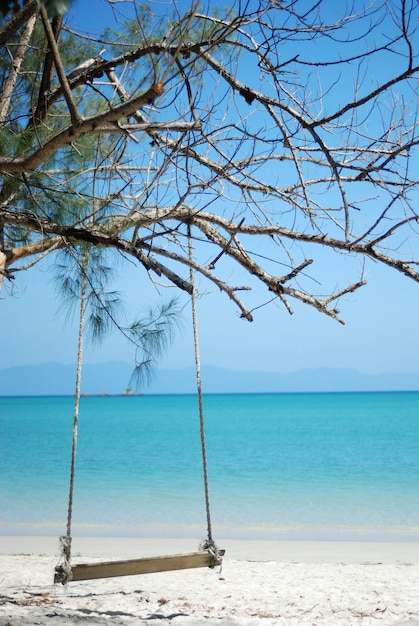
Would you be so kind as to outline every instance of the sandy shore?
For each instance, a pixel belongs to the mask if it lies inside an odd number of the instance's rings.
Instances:
[[[186,626],[314,625],[358,625],[419,626],[419,543],[322,542],[220,541],[218,546],[227,550],[221,570],[198,569],[69,583],[66,587],[52,584],[54,568],[58,561],[59,553],[56,537],[2,537],[0,541],[0,626],[64,626],[68,625],[105,626],[163,625]],[[77,538],[73,539],[73,563],[164,555],[195,551],[196,543],[189,540],[110,538]]]

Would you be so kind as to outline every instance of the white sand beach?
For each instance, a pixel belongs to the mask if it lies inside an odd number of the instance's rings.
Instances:
[[[206,626],[295,625],[358,625],[419,626],[419,543],[241,541],[227,540],[218,544],[227,551],[221,569],[197,569],[76,582],[53,585],[54,568],[59,559],[58,540],[51,537],[1,536],[0,544],[0,626],[55,625],[117,626],[140,625]],[[73,563],[175,554],[195,551],[197,546],[193,541],[184,539],[77,538],[73,538]]]

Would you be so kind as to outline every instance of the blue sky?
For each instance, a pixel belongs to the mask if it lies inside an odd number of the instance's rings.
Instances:
[[[365,373],[396,372],[419,372],[419,334],[417,328],[417,313],[419,309],[419,285],[393,271],[370,262],[366,266],[367,286],[339,301],[342,318],[347,322],[344,326],[306,306],[294,305],[295,312],[292,317],[279,303],[273,303],[256,310],[252,324],[242,320],[234,306],[225,296],[213,291],[200,298],[198,312],[202,363],[238,370],[259,370],[285,372],[314,367],[349,367]],[[0,293],[0,325],[1,367],[52,362],[73,363],[76,358],[76,324],[65,323],[63,316],[58,316],[59,301],[54,294],[52,275],[48,270],[49,262],[45,262],[24,273],[19,273],[15,282],[14,297],[6,297],[6,292]],[[158,290],[150,282],[144,271],[126,264],[115,277],[115,287],[124,294],[125,308],[134,315],[148,304],[157,303],[161,295],[169,297],[176,291]],[[183,331],[179,332],[160,364],[164,368],[184,368],[194,365],[192,334],[190,327],[190,307],[187,297],[181,294]],[[114,360],[133,361],[133,349],[115,332],[98,347],[85,346],[85,361],[90,363]],[[355,279],[361,268],[361,262],[354,258],[341,258],[338,267],[325,261],[323,269],[325,281],[342,279],[342,285]],[[85,20],[106,21],[103,2],[96,0],[82,8]],[[249,296],[254,305],[269,301],[270,295],[265,289],[256,286],[254,295]],[[204,291],[209,287],[201,284]]]
[[[365,373],[396,372],[418,372],[419,336],[417,324],[417,313],[419,309],[419,286],[393,271],[371,264],[367,272],[368,284],[356,293],[347,296],[339,303],[342,316],[346,322],[344,326],[307,307],[297,306],[292,317],[283,308],[273,303],[258,310],[252,323],[241,320],[233,305],[219,293],[208,293],[200,298],[198,305],[201,357],[202,363],[240,370],[290,371],[315,367],[350,367]],[[16,296],[5,298],[5,293],[0,295],[0,344],[2,348],[2,367],[58,361],[64,363],[74,362],[76,357],[76,323],[68,324],[62,315],[58,317],[59,301],[54,292],[51,273],[41,265],[18,276],[15,287]],[[159,296],[142,269],[124,266],[121,276],[116,277],[118,290],[125,293],[125,306],[132,314],[142,310],[145,304],[158,302]],[[178,369],[194,365],[189,301],[182,295],[185,308],[182,314],[183,327],[160,363],[161,367]],[[113,360],[133,361],[133,349],[115,332],[104,340],[100,347],[85,346],[85,362],[99,362]],[[260,302],[269,300],[269,294],[259,292]]]

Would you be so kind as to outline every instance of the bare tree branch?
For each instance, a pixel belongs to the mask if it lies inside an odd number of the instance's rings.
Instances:
[[[103,125],[109,124],[113,122],[116,123],[123,117],[129,115],[138,108],[140,108],[146,104],[150,104],[163,92],[163,88],[160,83],[156,83],[144,93],[130,101],[100,115],[93,116],[83,120],[75,126],[72,125],[48,141],[31,155],[25,158],[20,158],[0,157],[0,172],[7,173],[18,173],[32,170],[40,166],[44,160],[52,156],[61,148],[68,145],[75,140],[81,137],[100,131]]]
[[[28,45],[34,29],[36,21],[36,15],[32,14],[27,21],[25,25],[11,66],[10,71],[4,86],[3,91],[0,95],[0,126],[4,123],[8,114],[9,110],[10,101],[12,97],[25,55],[28,49]]]
[[[48,254],[67,244],[105,247],[136,259],[149,274],[190,293],[186,231],[191,228],[195,235],[193,265],[202,282],[222,291],[249,321],[258,306],[247,302],[249,288],[260,284],[291,314],[295,300],[343,323],[336,303],[365,284],[365,272],[356,271],[343,282],[340,264],[358,257],[367,265],[371,260],[419,282],[419,228],[417,163],[419,146],[419,56],[417,32],[419,5],[398,0],[391,7],[379,0],[354,5],[299,1],[284,3],[236,3],[217,14],[198,12],[196,3],[171,21],[164,12],[143,12],[129,0],[119,8],[118,36],[77,32],[58,22],[50,23],[44,10],[37,16],[35,2],[29,2],[0,32],[7,53],[0,67],[0,263],[2,277],[23,266],[22,260]],[[324,256],[329,259],[328,272],[322,270]],[[41,28],[30,28],[36,17]]]
[[[37,10],[37,5],[36,0],[29,0],[28,2],[24,3],[21,9],[6,22],[4,26],[0,31],[0,48],[4,46],[12,39],[15,34],[22,26],[26,22],[30,20],[31,16],[35,14]]]

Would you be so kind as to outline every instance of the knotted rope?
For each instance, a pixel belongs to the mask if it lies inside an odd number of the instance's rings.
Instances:
[[[218,550],[212,536],[212,529],[210,507],[207,461],[203,404],[202,396],[201,373],[197,313],[195,280],[193,264],[193,250],[190,224],[188,224],[188,247],[190,278],[190,283],[192,288],[191,299],[194,343],[196,380],[199,415],[201,448],[203,471],[206,513],[207,525],[207,540],[201,543],[200,549],[205,550],[209,550],[217,558]]]
[[[72,577],[71,568],[72,518],[74,485],[77,448],[79,411],[81,387],[81,379],[83,348],[83,343],[86,301],[86,291],[87,281],[86,272],[82,271],[81,297],[79,325],[77,362],[76,381],[73,422],[72,447],[68,504],[66,534],[65,536],[60,537],[61,553],[61,563],[57,566],[56,571],[55,582],[61,582],[65,584],[71,581]]]

